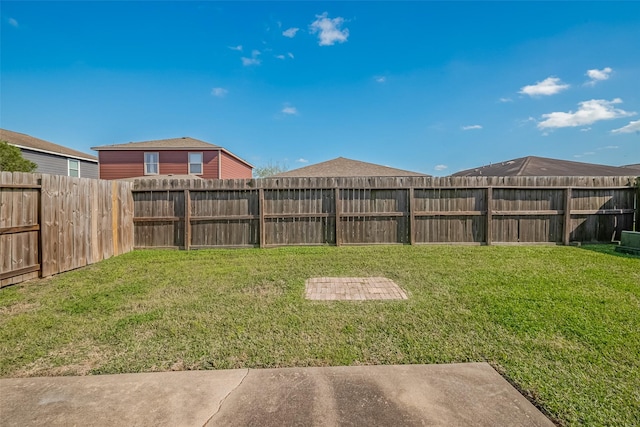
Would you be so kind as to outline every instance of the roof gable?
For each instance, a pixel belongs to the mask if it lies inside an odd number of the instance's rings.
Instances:
[[[637,171],[630,168],[612,166],[571,161],[533,156],[528,156],[515,159],[461,171],[453,174],[452,176],[632,176],[637,175]]]
[[[220,149],[220,146],[196,139],[189,137],[182,137],[178,138],[175,138],[137,142],[132,142],[121,144],[106,145],[93,147],[91,148],[96,151],[107,150],[135,150],[148,149],[171,150],[180,149],[178,150],[197,149]]]
[[[281,173],[274,175],[274,177],[347,177],[370,176],[386,176],[390,177],[401,176],[429,176],[425,174],[393,168],[385,166],[339,157],[334,159]]]
[[[97,157],[60,145],[24,134],[4,129],[0,129],[0,140],[5,141],[20,148],[42,152],[50,154],[59,155],[65,157],[69,157],[94,162],[98,161]]]

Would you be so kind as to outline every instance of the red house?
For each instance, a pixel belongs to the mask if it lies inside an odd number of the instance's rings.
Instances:
[[[205,179],[251,178],[253,166],[244,160],[222,147],[202,141],[188,137],[178,138],[91,147],[98,152],[100,179],[115,179],[177,175],[190,175]]]

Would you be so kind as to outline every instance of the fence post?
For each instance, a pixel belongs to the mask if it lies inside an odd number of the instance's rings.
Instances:
[[[336,187],[334,191],[335,209],[335,234],[336,246],[341,246],[342,242],[341,230],[340,223],[341,219],[340,198],[340,188]]]
[[[38,253],[37,260],[39,267],[38,273],[38,277],[43,277],[43,271],[44,267],[43,254],[44,245],[43,234],[43,220],[44,216],[43,211],[43,181],[42,176],[37,180],[37,184],[41,186],[38,190],[37,195],[38,208],[37,213],[37,223],[39,227],[38,230],[38,247],[37,249]]]
[[[487,193],[486,196],[487,211],[486,209],[486,244],[491,246],[492,242],[492,224],[493,206],[492,208],[493,202],[493,187],[490,186],[486,188]]]
[[[409,187],[409,204],[410,226],[410,244],[413,245],[415,244],[415,209],[414,205],[415,201],[414,192],[414,187]]]
[[[563,241],[563,245],[569,245],[570,241],[571,229],[570,230],[571,224],[571,210],[572,190],[569,186],[565,190],[564,214]]]
[[[112,220],[112,234],[113,252],[113,256],[118,256],[118,216],[119,212],[118,199],[118,181],[112,181],[111,196],[112,202],[111,206]]]
[[[633,225],[633,231],[640,231],[640,228],[638,224],[638,221],[640,217],[640,204],[638,203],[640,198],[640,177],[637,177],[635,181],[635,187],[633,207],[634,208]]]
[[[190,193],[189,189],[185,189],[184,192],[185,205],[184,220],[185,224],[184,241],[184,245],[186,251],[190,250],[191,236],[191,204]]]
[[[264,189],[260,187],[259,192],[259,233],[260,231],[259,240],[259,247],[264,248],[266,244],[265,240],[266,238],[265,222],[264,209]]]

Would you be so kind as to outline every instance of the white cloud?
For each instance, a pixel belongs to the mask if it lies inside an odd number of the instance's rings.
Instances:
[[[541,129],[556,128],[572,127],[590,125],[598,121],[632,116],[636,114],[635,112],[628,112],[621,109],[614,108],[614,105],[622,103],[621,98],[616,98],[611,101],[601,100],[590,100],[579,103],[579,109],[575,112],[555,112],[541,115],[545,120],[539,122],[537,126]]]
[[[466,126],[462,126],[462,130],[478,130],[484,128],[480,125],[470,125]]]
[[[499,102],[505,103],[512,102],[514,101],[510,98],[505,97],[501,97],[500,99],[499,97]]]
[[[257,57],[262,53],[258,50],[253,50],[250,58],[246,57],[241,57],[241,59],[243,66],[261,65],[261,60]]]
[[[598,150],[604,150],[613,149],[617,149],[620,147],[618,146],[613,145],[610,145],[606,146],[598,148]]]
[[[302,158],[300,158],[296,160],[296,162],[301,163],[308,163],[309,161],[309,160]]]
[[[543,82],[538,82],[534,85],[529,85],[522,87],[519,93],[528,95],[532,97],[546,95],[544,96],[552,95],[556,94],[564,90],[568,89],[570,85],[562,83],[560,79],[556,77],[549,77],[542,81]]]
[[[340,29],[340,28],[345,21],[342,17],[333,18],[333,19],[328,18],[328,13],[326,12],[320,15],[316,15],[316,19],[310,26],[310,32],[314,34],[318,33],[319,43],[320,46],[330,46],[336,43],[343,43],[347,41],[349,35],[349,31],[346,27],[344,30]]]
[[[629,133],[640,132],[640,120],[636,120],[638,121],[632,121],[627,125],[617,129],[612,130],[611,133]]]
[[[228,92],[228,90],[221,87],[216,87],[212,89],[211,93],[213,96],[220,97],[224,97]]]
[[[591,130],[591,127],[586,127],[588,128],[583,128],[579,130],[582,132],[587,132]]]
[[[16,19],[12,18],[9,18],[8,21],[8,23],[12,26],[17,28],[19,25]]]
[[[289,52],[286,54],[292,59],[294,59],[294,57],[293,53]]]
[[[605,67],[605,68],[601,70],[595,69],[587,70],[586,74],[591,80],[586,83],[586,84],[591,86],[595,85],[599,81],[608,80],[613,70],[609,67]]]
[[[386,81],[386,77],[382,76],[377,76],[379,77],[375,77],[375,81],[378,83],[385,83]]]
[[[439,164],[434,167],[434,170],[438,171],[442,171],[447,169],[448,167],[447,165]]]
[[[252,58],[242,57],[241,59],[243,66],[244,66],[260,65],[262,61],[256,58]]]
[[[286,106],[280,111],[284,114],[289,115],[297,115],[298,113],[297,109],[295,107],[291,106]]]
[[[299,28],[297,28],[293,27],[295,28],[290,28],[282,32],[282,35],[289,38],[293,38],[299,30]]]
[[[285,58],[285,56],[283,55],[276,55],[275,57],[278,59],[284,60]]]
[[[243,50],[243,46],[242,45],[239,45],[235,46],[228,46],[229,49],[237,51],[241,51]]]

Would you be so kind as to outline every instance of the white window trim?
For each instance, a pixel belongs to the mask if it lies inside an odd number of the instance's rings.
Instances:
[[[144,152],[143,156],[143,161],[144,175],[159,175],[160,173],[160,169],[159,152]],[[155,154],[157,158],[157,162],[155,163],[157,166],[157,172],[155,173],[148,173],[147,170],[147,164],[151,164],[152,163],[147,163],[146,160],[147,154]]]
[[[70,166],[71,161],[73,161],[77,162],[78,168],[77,166],[78,176],[76,177],[81,177],[81,172],[80,170],[81,166],[81,162],[79,161],[81,160],[68,158],[67,161],[68,170],[67,172],[67,176],[71,177],[72,176],[70,172],[71,172],[72,168]]]
[[[190,175],[194,175],[198,176],[204,174],[204,157],[203,152],[188,152],[188,174]],[[194,165],[198,163],[191,163],[190,160],[190,155],[193,154],[199,154],[201,158],[200,167],[201,172],[197,174],[195,173],[191,173],[191,165],[194,164]]]

